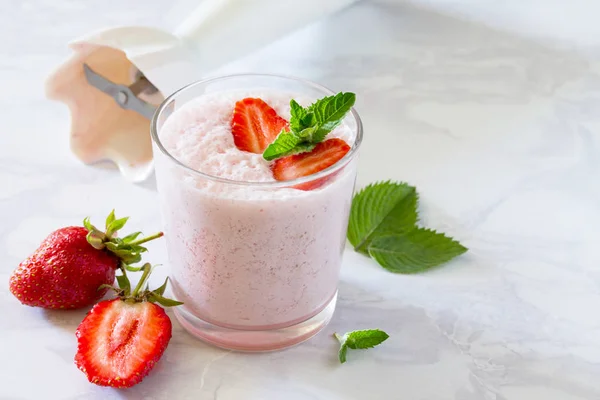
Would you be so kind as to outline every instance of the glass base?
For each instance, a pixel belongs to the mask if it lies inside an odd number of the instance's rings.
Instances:
[[[305,321],[292,326],[278,329],[256,331],[225,328],[205,321],[188,312],[184,307],[174,307],[174,313],[178,321],[189,333],[205,342],[218,347],[231,350],[250,352],[261,352],[279,350],[294,346],[307,340],[323,329],[329,322],[334,312],[337,299],[337,291],[332,299],[322,311]]]

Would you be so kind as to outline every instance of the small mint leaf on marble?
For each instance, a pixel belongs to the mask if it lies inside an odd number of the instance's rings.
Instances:
[[[389,335],[384,331],[377,329],[372,329],[368,330],[360,330],[348,332],[342,335],[335,333],[334,336],[340,343],[340,348],[338,354],[338,356],[340,363],[345,363],[347,358],[347,353],[348,349],[365,349],[372,348],[380,344],[389,338]]]

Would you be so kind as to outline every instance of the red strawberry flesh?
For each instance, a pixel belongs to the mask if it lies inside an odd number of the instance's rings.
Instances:
[[[120,388],[128,388],[140,382],[148,374],[164,353],[172,334],[172,326],[169,318],[162,307],[149,302],[141,302],[135,303],[118,299],[113,299],[100,302],[94,306],[77,329],[78,350],[75,358],[75,362],[79,369],[85,373],[89,381],[98,385]]]
[[[271,167],[274,178],[279,181],[284,181],[291,180],[311,175],[321,171],[335,164],[347,154],[351,147],[343,140],[338,138],[333,138],[322,142],[316,145],[312,151],[280,158],[274,161]],[[294,186],[295,188],[303,190],[310,190],[321,186],[328,181],[331,177],[324,177],[317,180]]]
[[[268,145],[274,141],[283,128],[287,129],[288,125],[287,121],[279,116],[274,109],[261,99],[257,98],[244,98],[236,103],[231,123],[231,127],[232,133],[236,147],[240,150],[260,154],[262,154]]]

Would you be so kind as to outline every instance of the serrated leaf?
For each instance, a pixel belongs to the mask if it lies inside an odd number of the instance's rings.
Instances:
[[[299,142],[299,138],[295,134],[287,132],[284,130],[282,130],[274,141],[267,147],[263,153],[263,158],[268,161],[275,160],[273,159],[279,158],[287,154],[297,146]]]
[[[291,147],[292,142],[298,139],[289,139],[289,136],[295,136],[291,134],[286,133],[284,138],[282,142],[278,143],[274,142],[268,146],[263,154],[263,158],[268,161],[280,158],[299,153],[312,151],[316,145],[311,143],[297,143]]]
[[[445,263],[469,250],[448,236],[425,228],[417,228],[409,232],[399,235],[391,235],[376,237],[369,245],[369,254],[383,267],[392,272],[405,274],[422,272]]]
[[[318,126],[313,126],[305,129],[301,131],[298,135],[301,139],[301,140],[309,143],[316,144],[322,142],[327,134],[331,131],[322,129]]]
[[[306,115],[307,111],[298,103],[293,99],[290,102],[290,112],[291,116],[290,121],[290,129],[294,132],[299,132],[304,129],[307,125],[304,123],[303,119]]]
[[[385,332],[378,329],[372,329],[370,330],[360,330],[348,332],[343,335],[334,334],[340,343],[340,348],[338,354],[338,356],[340,363],[346,363],[347,349],[366,349],[374,347],[378,345],[389,338],[389,335]]]
[[[115,215],[114,208],[107,217],[105,222],[105,226],[106,230],[108,230],[110,225],[114,222],[115,218]]]
[[[348,231],[347,235],[350,242],[357,251],[367,255],[370,243],[377,237],[386,235],[403,233],[413,229],[418,219],[417,208],[418,196],[414,187],[404,183],[380,182],[369,185],[357,193],[352,200]]]
[[[314,113],[317,124],[320,128],[329,132],[339,125],[345,116],[351,109],[355,103],[356,97],[354,93],[345,93],[341,92],[333,96],[329,96],[318,100],[310,106],[308,107],[308,111]]]

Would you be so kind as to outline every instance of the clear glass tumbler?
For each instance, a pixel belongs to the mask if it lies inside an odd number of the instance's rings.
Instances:
[[[161,141],[161,129],[170,118],[176,118],[178,109],[199,96],[236,91],[277,91],[315,99],[334,94],[329,90],[312,82],[282,76],[246,74],[227,76],[196,82],[179,90],[166,99],[156,112],[151,125],[155,168],[170,266],[170,275],[174,297],[185,304],[174,309],[177,319],[190,333],[207,342],[223,348],[245,351],[268,351],[292,346],[313,336],[329,322],[335,308],[339,275],[357,166],[357,156],[362,138],[362,124],[354,108],[343,122],[352,130],[354,141],[349,152],[334,165],[311,176],[284,182],[252,182],[229,180],[206,174],[189,167],[171,155]],[[320,187],[313,190],[301,190],[297,188],[319,180]]]

